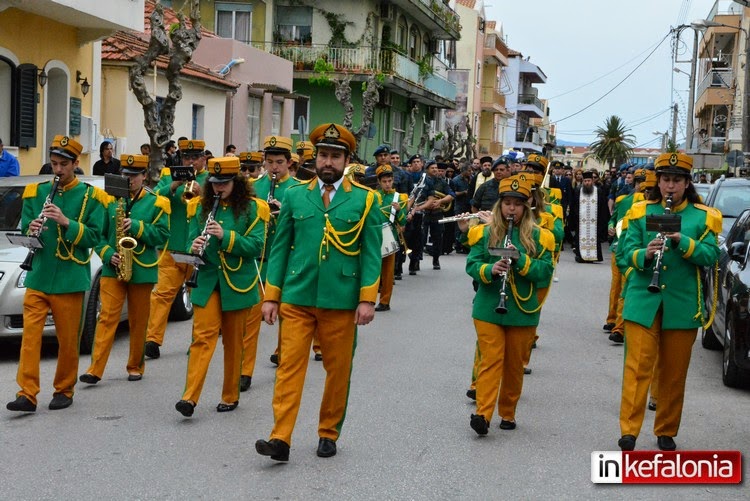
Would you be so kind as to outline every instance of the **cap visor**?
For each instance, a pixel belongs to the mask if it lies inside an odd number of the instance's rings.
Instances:
[[[690,176],[690,171],[688,170],[677,167],[668,166],[668,167],[657,168],[655,172],[657,175],[662,174],[674,174],[679,175]]]
[[[503,192],[498,195],[502,198],[503,197],[512,197],[519,198],[525,200],[529,199],[527,198],[529,197],[525,195],[517,192]]]
[[[209,177],[208,181],[212,183],[224,183],[230,181],[235,178],[234,177],[234,176],[229,177],[217,176],[213,176]]]
[[[121,171],[122,174],[137,174],[144,173],[147,171],[144,169],[138,169],[122,168]]]
[[[54,154],[67,158],[71,160],[76,160],[77,156],[63,149],[51,148],[49,151],[50,154]]]

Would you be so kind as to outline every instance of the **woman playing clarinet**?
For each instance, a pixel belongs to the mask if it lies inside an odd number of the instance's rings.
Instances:
[[[474,228],[469,234],[471,248],[466,264],[466,272],[479,283],[472,314],[477,335],[480,358],[476,387],[477,413],[471,416],[470,426],[478,435],[486,435],[496,405],[501,419],[500,428],[506,430],[516,429],[515,409],[522,390],[524,371],[523,364],[533,342],[541,305],[537,293],[538,284],[549,283],[553,272],[553,253],[555,244],[553,235],[536,224],[528,201],[531,193],[530,183],[516,176],[501,180],[499,188],[500,198],[493,208],[492,223]]]
[[[251,307],[259,302],[258,275],[253,259],[263,254],[267,224],[271,215],[267,202],[253,197],[252,187],[238,176],[240,164],[238,157],[211,158],[208,167],[210,175],[201,192],[202,196],[188,206],[190,252],[202,257],[203,263],[194,274],[194,284],[191,294],[194,310],[193,336],[190,348],[185,389],[182,398],[174,407],[185,417],[192,416],[199,399],[220,331],[224,350],[224,378],[221,400],[216,409],[218,413],[232,411],[238,406],[243,334],[247,315]]]

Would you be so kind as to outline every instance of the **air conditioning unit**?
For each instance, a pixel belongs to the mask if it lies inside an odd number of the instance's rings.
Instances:
[[[382,20],[387,21],[391,21],[395,20],[395,12],[394,7],[391,3],[387,2],[382,2],[380,5],[380,16]]]

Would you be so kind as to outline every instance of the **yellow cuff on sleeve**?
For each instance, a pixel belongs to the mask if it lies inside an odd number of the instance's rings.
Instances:
[[[688,238],[689,243],[688,245],[688,249],[684,252],[683,257],[686,258],[690,258],[693,253],[695,249],[695,240],[691,238],[683,236],[683,238]]]
[[[281,289],[266,282],[265,290],[264,301],[271,301],[280,302],[281,293]]]
[[[139,229],[135,238],[138,239],[142,236],[145,226],[143,222],[144,221],[139,221]]]
[[[229,242],[226,249],[226,252],[231,253],[234,245],[236,232],[234,230],[230,230],[230,235]]]
[[[488,264],[483,264],[480,269],[479,272],[480,277],[483,283],[488,284],[492,283],[492,275],[491,273],[492,265]],[[487,270],[489,267],[489,275],[488,277]]]
[[[378,279],[372,284],[368,286],[364,286],[360,288],[359,301],[362,302],[370,302],[374,303],[377,302],[378,287],[380,280]]]
[[[526,276],[530,268],[531,263],[531,259],[528,255],[524,255],[525,260],[524,265],[519,271],[520,276]]]
[[[77,245],[82,238],[83,237],[84,229],[84,225],[80,223],[78,225],[78,233],[76,237],[73,241],[73,245]]]

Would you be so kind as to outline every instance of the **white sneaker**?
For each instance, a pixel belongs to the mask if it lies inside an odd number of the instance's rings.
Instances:
[[[554,282],[559,282],[559,278],[556,276],[554,276],[553,281]]]

